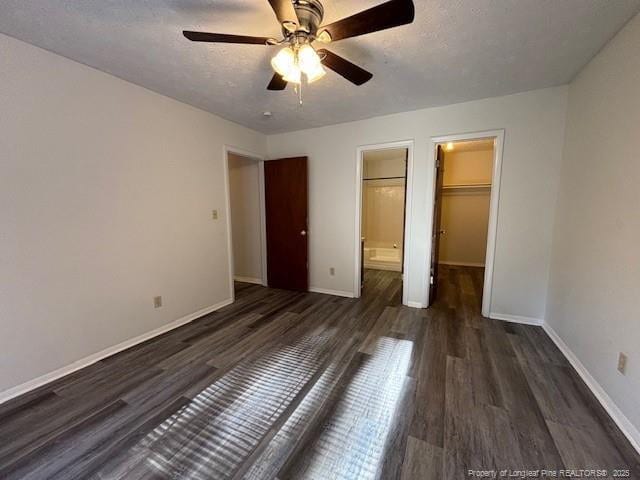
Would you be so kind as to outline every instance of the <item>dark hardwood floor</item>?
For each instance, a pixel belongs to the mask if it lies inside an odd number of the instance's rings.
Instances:
[[[237,284],[237,301],[232,305],[1,405],[0,410],[0,478],[5,479],[350,479],[465,479],[469,469],[631,469],[630,479],[640,474],[640,459],[542,329],[481,318],[482,269],[443,267],[437,305],[425,311],[400,306],[401,281],[398,273],[367,271],[362,299],[356,300],[318,294],[274,290],[247,284]]]

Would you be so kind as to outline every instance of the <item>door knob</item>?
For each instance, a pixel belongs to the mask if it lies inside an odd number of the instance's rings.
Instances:
[[[306,230],[303,230],[299,233],[303,236],[306,236],[307,234]]]

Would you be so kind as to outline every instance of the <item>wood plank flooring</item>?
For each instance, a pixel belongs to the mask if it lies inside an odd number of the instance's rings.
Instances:
[[[431,310],[417,310],[400,306],[401,282],[399,273],[367,270],[362,298],[357,300],[312,293],[284,291],[237,283],[235,304],[0,405],[0,479],[403,479],[465,479],[470,470],[591,468],[631,470],[628,478],[640,478],[640,459],[556,347],[540,328],[490,320],[481,316],[482,269],[442,267],[439,300]]]

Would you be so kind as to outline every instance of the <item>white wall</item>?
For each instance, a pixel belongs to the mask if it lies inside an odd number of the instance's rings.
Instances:
[[[230,200],[234,267],[234,274],[237,279],[254,281],[259,283],[262,279],[262,268],[261,245],[262,241],[259,164],[257,160],[237,155],[230,152],[228,153],[229,169]]]
[[[433,164],[428,161],[430,138],[434,136],[502,128],[506,131],[498,228],[492,311],[508,315],[516,315],[542,319],[545,310],[552,225],[564,130],[567,87],[558,87],[519,94],[374,118],[350,123],[269,136],[267,141],[270,158],[300,155],[309,155],[310,283],[312,287],[352,292],[354,287],[356,172],[356,150],[358,146],[411,139],[415,140],[411,243],[409,249],[408,294],[411,302],[425,303],[427,260],[430,254],[430,237],[433,190]],[[336,267],[335,276],[330,276],[329,269]]]
[[[226,143],[264,154],[266,143],[263,135],[22,42],[0,34],[0,392],[229,298],[230,294],[223,167],[223,147]],[[165,306],[154,310],[152,297],[162,294]],[[210,217],[214,207],[222,213],[218,221]]]
[[[640,16],[636,16],[577,77],[570,87],[567,129],[554,235],[551,275],[546,320],[635,427],[636,445],[640,447],[640,137],[640,56],[637,49],[640,44]],[[628,373],[624,376],[615,371],[619,351],[628,354]]]
[[[491,188],[445,188],[451,186],[483,184],[491,184],[494,153],[492,148],[479,150],[453,151],[444,153],[444,169],[442,207],[440,227],[445,232],[440,236],[439,262],[453,265],[484,266],[486,254]]]

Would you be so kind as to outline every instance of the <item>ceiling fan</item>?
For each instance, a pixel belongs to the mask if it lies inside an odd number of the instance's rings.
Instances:
[[[268,0],[282,28],[283,38],[279,40],[267,37],[262,37],[189,31],[183,31],[184,36],[191,41],[268,45],[285,45],[270,61],[275,72],[266,89],[273,90],[284,90],[289,82],[300,86],[304,75],[308,83],[312,83],[327,74],[323,66],[329,68],[356,85],[362,85],[372,78],[372,74],[342,57],[323,48],[316,50],[312,44],[316,41],[324,44],[411,23],[414,19],[414,6],[412,0],[391,0],[328,25],[321,26],[324,14],[324,8],[320,0]]]

